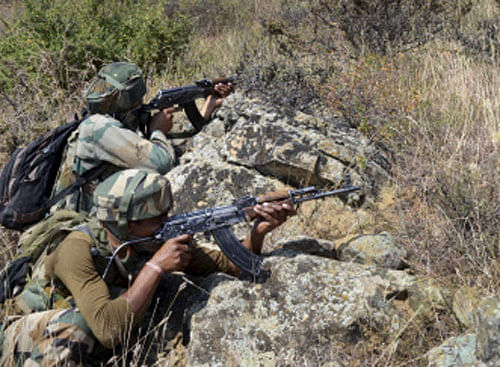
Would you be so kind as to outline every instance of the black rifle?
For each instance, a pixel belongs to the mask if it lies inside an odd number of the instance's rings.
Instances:
[[[141,106],[142,110],[149,111],[155,109],[161,110],[169,107],[178,106],[184,110],[189,120],[195,129],[195,131],[191,133],[182,134],[182,137],[192,136],[206,125],[208,121],[202,117],[197,108],[195,103],[195,99],[212,95],[218,96],[217,91],[213,88],[220,83],[227,84],[236,82],[237,77],[235,76],[224,78],[217,78],[212,80],[206,79],[197,81],[192,85],[178,87],[160,90],[150,102],[151,103]]]
[[[259,275],[263,258],[244,247],[234,234],[231,228],[234,224],[255,219],[257,215],[253,209],[254,205],[275,201],[279,202],[287,200],[293,205],[306,201],[320,199],[349,193],[361,189],[361,186],[352,186],[348,175],[346,175],[345,186],[337,190],[322,192],[318,190],[313,186],[295,190],[282,190],[256,197],[252,196],[247,196],[237,200],[233,204],[205,209],[188,213],[181,214],[170,217],[165,221],[160,229],[151,237],[127,242],[118,247],[112,257],[122,248],[128,245],[154,240],[161,244],[170,239],[185,234],[204,233],[207,237],[212,235],[222,252],[239,268],[255,276]]]

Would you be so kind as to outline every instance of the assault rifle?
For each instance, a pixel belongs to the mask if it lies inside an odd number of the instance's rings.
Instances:
[[[237,200],[232,204],[171,216],[164,222],[162,226],[153,236],[126,242],[117,248],[113,254],[111,259],[124,247],[133,244],[139,244],[143,242],[155,241],[162,244],[169,239],[185,234],[204,233],[208,238],[211,234],[222,251],[238,268],[255,276],[259,275],[263,258],[244,247],[234,234],[231,228],[234,224],[246,221],[249,222],[255,219],[257,215],[253,209],[255,205],[267,202],[282,202],[288,200],[293,206],[305,201],[321,199],[331,196],[343,195],[361,189],[361,187],[351,185],[349,175],[346,175],[344,187],[336,190],[323,192],[313,186],[294,190],[282,190],[255,197],[247,196]],[[104,278],[111,262],[110,260],[103,277]]]
[[[140,108],[144,111],[148,111],[156,109],[161,110],[170,107],[177,106],[185,111],[189,120],[195,129],[193,133],[183,134],[183,137],[191,136],[202,129],[208,122],[202,117],[197,108],[195,103],[195,99],[212,95],[218,95],[217,91],[213,88],[220,83],[227,84],[231,83],[234,84],[238,78],[237,76],[218,78],[212,80],[206,79],[197,81],[192,85],[178,87],[167,89],[161,89],[151,101]]]

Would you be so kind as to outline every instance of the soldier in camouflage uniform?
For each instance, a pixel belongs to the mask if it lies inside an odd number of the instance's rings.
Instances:
[[[77,131],[70,137],[65,157],[56,182],[54,194],[68,186],[75,180],[75,175],[81,175],[104,162],[109,166],[98,179],[84,185],[81,190],[68,196],[57,204],[52,211],[61,208],[89,212],[92,207],[92,193],[98,183],[116,171],[127,168],[136,168],[164,174],[173,167],[175,160],[174,149],[165,136],[172,127],[172,116],[175,108],[166,108],[150,118],[139,110],[146,88],[142,72],[136,64],[121,62],[105,65],[99,72],[97,77],[90,85],[86,92],[87,105],[91,115],[82,122]],[[201,111],[202,117],[208,120],[215,109],[221,105],[223,100],[232,90],[232,85],[219,84],[214,87],[221,97],[208,96]],[[148,140],[139,132],[146,125],[149,136]]]
[[[76,228],[56,246],[50,247],[41,265],[44,281],[51,284],[52,289],[39,291],[29,285],[17,299],[20,308],[40,311],[33,314],[9,321],[4,334],[4,341],[1,350],[0,365],[50,366],[73,365],[87,365],[95,361],[96,347],[114,348],[127,339],[129,333],[147,311],[164,274],[176,271],[183,271],[190,274],[203,275],[217,271],[237,275],[240,271],[220,251],[199,247],[192,243],[192,237],[186,234],[166,241],[163,245],[143,243],[122,248],[107,272],[109,255],[124,242],[134,239],[148,237],[158,230],[167,217],[167,213],[172,204],[172,197],[168,180],[162,175],[134,169],[129,169],[115,173],[97,186],[93,197],[98,223],[92,221]],[[241,244],[255,253],[260,253],[265,235],[285,221],[295,211],[290,204],[265,203],[254,207],[255,212],[259,215],[246,239]],[[67,309],[59,310],[44,310],[59,306]]]

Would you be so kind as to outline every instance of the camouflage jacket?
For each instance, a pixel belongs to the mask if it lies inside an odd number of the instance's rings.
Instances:
[[[165,174],[172,168],[175,162],[175,155],[173,147],[162,132],[158,130],[153,131],[149,140],[144,138],[137,133],[127,128],[119,121],[107,115],[94,114],[88,117],[80,125],[77,131],[70,137],[63,162],[61,166],[55,186],[54,194],[71,184],[75,178],[74,174],[80,175],[103,163],[109,164],[109,168],[99,179],[87,184],[81,189],[63,199],[52,208],[51,213],[57,209],[64,208],[72,210],[89,212],[92,208],[92,196],[93,190],[97,184],[118,170],[129,168],[137,168]]]

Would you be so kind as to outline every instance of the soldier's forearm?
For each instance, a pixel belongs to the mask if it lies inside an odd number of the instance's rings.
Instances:
[[[125,298],[136,315],[142,317],[146,311],[150,304],[154,293],[156,290],[162,278],[162,274],[153,268],[148,266],[144,266],[130,287],[121,297]]]
[[[200,111],[201,116],[206,120],[209,120],[211,117],[216,108],[217,108],[216,97],[212,95],[209,95],[205,101],[204,105],[203,106]]]

